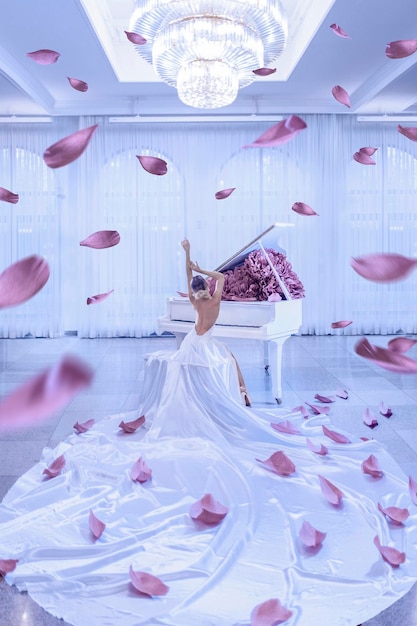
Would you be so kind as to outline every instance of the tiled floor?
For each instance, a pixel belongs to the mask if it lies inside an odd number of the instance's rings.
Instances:
[[[159,349],[175,349],[175,340],[171,338],[129,339],[81,339],[71,336],[60,339],[38,339],[0,340],[0,396],[3,396],[37,372],[56,362],[64,352],[76,354],[92,365],[95,371],[94,383],[88,390],[81,393],[63,410],[39,426],[6,434],[0,432],[0,500],[18,477],[38,461],[44,446],[53,447],[70,433],[75,422],[81,422],[93,417],[97,420],[109,414],[136,408],[143,380],[144,354]],[[394,374],[372,365],[355,354],[352,348],[358,337],[327,336],[322,337],[291,337],[284,346],[283,369],[283,407],[292,408],[306,402],[314,402],[314,394],[333,395],[338,387],[348,390],[349,398],[332,404],[331,415],[335,425],[363,436],[370,436],[380,440],[407,474],[417,478],[417,376]],[[48,615],[25,595],[18,592],[1,580],[0,585],[0,626],[65,626],[64,622]],[[254,406],[264,406],[275,403],[271,393],[270,379],[265,373],[263,365],[263,348],[261,343],[233,341],[229,343],[241,366]],[[417,585],[404,598],[362,626],[417,626]],[[379,425],[371,431],[362,423],[363,410],[367,407],[378,413],[381,400],[394,411],[390,420],[379,415]],[[371,342],[385,347],[389,337],[371,337]],[[417,345],[407,355],[417,359]]]

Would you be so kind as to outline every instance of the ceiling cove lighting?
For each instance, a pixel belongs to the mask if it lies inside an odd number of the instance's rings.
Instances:
[[[280,115],[215,115],[211,116],[205,115],[194,115],[186,116],[182,115],[166,116],[154,116],[138,115],[136,116],[125,116],[109,117],[108,120],[111,123],[173,123],[177,122],[182,123],[206,123],[239,122],[279,122],[284,118]]]
[[[402,123],[409,122],[417,122],[417,115],[366,115],[362,116],[357,116],[357,122],[381,122],[392,123],[396,122],[399,123],[404,122]]]
[[[229,105],[235,100],[239,89],[252,83],[256,77],[253,71],[267,66],[283,52],[287,39],[287,24],[285,12],[279,0],[136,0],[135,8],[130,23],[129,30],[145,38],[147,43],[135,46],[138,53],[153,66],[160,79],[177,89],[180,100],[191,107],[206,109],[213,109]]]

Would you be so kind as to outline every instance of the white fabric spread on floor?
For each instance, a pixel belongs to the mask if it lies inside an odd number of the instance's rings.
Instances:
[[[354,626],[378,613],[406,593],[417,578],[417,508],[412,504],[405,475],[379,443],[350,436],[351,444],[336,444],[323,434],[321,424],[332,427],[329,417],[322,415],[305,419],[282,409],[264,410],[247,409],[241,402],[234,363],[227,348],[207,335],[197,336],[194,331],[187,336],[178,352],[150,354],[146,363],[142,405],[138,411],[108,417],[83,434],[72,434],[54,450],[45,449],[42,460],[16,482],[0,506],[0,558],[19,558],[16,569],[5,578],[25,590],[49,612],[76,626],[137,626],[142,625],[193,626],[249,626],[252,608],[273,597],[294,613],[286,623],[291,626]],[[218,526],[205,526],[190,519],[189,506],[208,492],[230,509]],[[166,596],[150,598],[137,594],[129,582],[129,565],[135,570],[155,574],[170,588]],[[295,463],[296,472],[286,477],[277,475],[258,462],[280,449]],[[327,535],[320,549],[304,549],[298,535],[304,519]],[[406,552],[406,562],[395,569],[383,560],[373,541],[377,534],[383,544]],[[408,508],[411,514],[403,526],[393,525],[377,508],[378,504]],[[340,506],[330,504],[321,491],[318,475],[324,476],[344,492]],[[142,484],[132,481],[129,470],[141,455],[152,469],[152,479]],[[361,463],[373,453],[385,475],[376,479],[362,472]],[[42,470],[63,453],[67,463],[61,475],[46,480]],[[118,426],[121,420],[131,420],[144,413],[147,423],[133,434],[124,434]],[[102,537],[94,542],[88,524],[90,510],[107,525]],[[303,434],[286,434],[275,431],[269,424],[285,419],[295,423]],[[318,456],[306,446],[306,437],[329,448],[328,456]]]

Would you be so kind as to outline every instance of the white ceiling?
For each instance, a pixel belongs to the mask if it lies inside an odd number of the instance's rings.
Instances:
[[[152,68],[141,59],[125,36],[133,9],[133,0],[3,0],[0,23],[0,116],[67,115],[207,115],[208,111],[189,108],[179,101],[175,89],[159,81]],[[272,115],[284,113],[417,114],[417,53],[403,59],[393,60],[385,56],[385,46],[391,41],[417,38],[417,0],[302,0],[283,0],[289,16],[289,38],[287,50],[273,65],[278,71],[267,78],[257,78],[253,84],[241,90],[235,102],[226,108],[209,111],[214,114],[251,115],[256,113]],[[56,64],[41,67],[25,54],[43,48],[55,50],[62,54]],[[334,85],[340,85],[349,93],[352,107],[348,109],[333,98],[331,90]],[[70,87],[67,76],[87,81],[89,88],[84,94]],[[332,23],[339,24],[352,38],[341,39],[329,28]]]

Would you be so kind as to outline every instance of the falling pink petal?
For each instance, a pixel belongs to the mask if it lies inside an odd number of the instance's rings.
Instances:
[[[309,438],[306,438],[306,443],[310,450],[316,454],[323,456],[327,455],[328,451],[327,447],[322,444],[315,445]]]
[[[385,404],[382,400],[380,403],[379,410],[380,414],[387,418],[390,418],[393,414],[393,413],[390,407],[386,405]]]
[[[417,263],[417,259],[409,258],[396,253],[374,253],[351,259],[351,266],[359,275],[368,280],[384,283],[403,279],[408,276],[415,267]]]
[[[328,414],[330,410],[330,408],[325,406],[320,406],[306,402],[304,403],[309,406],[314,414],[316,415],[323,414]]]
[[[283,421],[274,423],[271,423],[271,426],[276,430],[283,433],[292,434],[300,434],[299,430],[294,424],[287,420]]]
[[[375,363],[379,366],[390,371],[408,374],[413,374],[417,373],[417,361],[414,360],[402,354],[371,344],[367,338],[363,337],[354,345],[354,350],[358,355]]]
[[[371,454],[367,459],[362,462],[361,467],[363,473],[370,475],[376,478],[379,478],[383,476],[383,472],[380,467],[378,460],[375,456]]]
[[[292,210],[297,213],[301,215],[308,216],[317,215],[319,214],[314,211],[314,209],[307,204],[302,202],[295,202],[292,207]]]
[[[79,392],[91,383],[94,373],[88,365],[76,357],[67,354],[54,366],[37,375],[22,385],[5,397],[0,405],[0,428],[9,429],[36,422],[48,417],[64,406]]]
[[[268,76],[276,72],[276,68],[268,68],[265,67],[254,70],[252,70],[255,75],[262,76]]]
[[[98,127],[98,123],[92,126],[76,132],[60,140],[48,148],[44,153],[43,157],[47,166],[53,169],[62,167],[74,161],[82,155],[89,143],[93,134]]]
[[[0,187],[0,201],[4,201],[9,203],[16,204],[19,200],[19,195],[12,192],[2,187]]]
[[[282,299],[279,293],[273,293],[268,296],[268,301],[271,302],[278,302],[282,300]]]
[[[337,85],[332,88],[332,94],[335,99],[340,103],[344,105],[349,108],[351,107],[350,99],[349,95],[345,89],[339,85]]]
[[[335,400],[335,398],[330,396],[330,397],[322,395],[318,393],[316,393],[314,397],[317,400],[324,403],[333,403]]]
[[[37,63],[41,65],[49,65],[57,62],[61,54],[53,50],[45,49],[41,49],[36,51],[27,53],[26,56],[30,58]]]
[[[136,155],[144,170],[152,174],[157,175],[165,175],[167,172],[167,162],[162,159],[156,157],[150,156],[144,156]]]
[[[405,552],[400,552],[396,549],[388,546],[382,546],[378,536],[375,536],[374,543],[379,551],[384,560],[394,567],[399,567],[399,565],[405,562],[406,556]]]
[[[152,471],[145,461],[141,456],[133,465],[131,471],[131,477],[133,481],[143,483],[150,479],[152,475]]]
[[[413,477],[409,476],[409,491],[412,501],[416,506],[417,504],[417,482]]]
[[[85,92],[88,91],[88,84],[84,81],[79,79],[68,77],[67,78],[71,86],[76,90],[81,92]]]
[[[359,151],[353,154],[353,156],[354,160],[361,164],[368,165],[375,165],[376,163],[369,155],[364,152],[360,151]]]
[[[301,414],[304,419],[308,418],[310,414],[309,413],[307,409],[302,405],[301,405],[292,409],[292,412],[297,412],[301,413]]]
[[[385,51],[386,56],[392,59],[396,59],[408,57],[417,51],[417,40],[397,40],[387,44]]]
[[[350,443],[350,439],[346,436],[342,434],[332,430],[328,429],[326,426],[322,425],[322,429],[324,434],[328,437],[334,441],[338,443],[345,444]]]
[[[90,235],[85,239],[81,241],[79,245],[96,249],[103,249],[115,246],[119,244],[120,240],[120,235],[117,231],[113,230],[101,230],[103,231],[98,231]]]
[[[387,345],[387,348],[392,351],[402,353],[406,352],[412,348],[417,342],[417,340],[410,339],[405,337],[399,337],[390,340]]]
[[[275,599],[270,599],[254,607],[251,613],[250,620],[251,618],[250,626],[277,626],[285,622],[292,616],[292,612],[282,605],[279,600],[274,598]]]
[[[365,154],[369,156],[371,156],[376,152],[378,148],[372,147],[361,147],[359,150],[360,153]]]
[[[330,27],[337,36],[344,38],[351,38],[340,26],[334,23],[335,24],[331,24]]]
[[[4,576],[9,573],[15,570],[16,566],[19,561],[18,559],[0,559],[0,576]]]
[[[100,294],[98,294],[87,298],[87,305],[95,304],[101,302],[110,296],[114,291],[114,289],[106,293]]]
[[[379,502],[378,505],[378,510],[383,514],[387,516],[394,524],[401,525],[407,520],[409,516],[409,512],[407,508],[391,507],[383,508]]]
[[[229,509],[219,502],[215,500],[211,494],[205,494],[202,498],[191,505],[189,509],[190,518],[208,525],[217,524],[222,521],[227,514]]]
[[[215,194],[215,198],[219,200],[224,199],[230,196],[236,188],[229,188],[216,192]]]
[[[106,526],[103,522],[96,517],[92,510],[90,510],[89,519],[89,527],[91,532],[95,539],[99,539],[104,531]]]
[[[397,125],[397,130],[407,138],[413,141],[417,141],[417,127],[404,127],[400,125]]]
[[[138,591],[149,596],[165,596],[170,588],[166,585],[157,577],[148,573],[140,571],[134,571],[131,565],[129,571],[130,580],[135,588]]]
[[[11,265],[0,274],[0,309],[6,307],[15,306],[28,300],[38,293],[44,286],[48,280],[50,275],[50,270],[48,262],[42,257],[37,255],[32,255],[21,260]]]
[[[371,428],[378,426],[378,422],[377,417],[373,411],[368,407],[366,407],[363,413],[363,420],[364,424]]]
[[[334,329],[344,328],[352,324],[352,321],[342,320],[338,321],[331,324],[331,328]]]
[[[299,117],[295,115],[292,115],[271,127],[261,135],[252,143],[245,146],[243,148],[254,147],[271,147],[284,144],[292,139],[301,131],[307,127],[306,123]]]
[[[81,423],[78,422],[78,421],[74,424],[73,428],[80,434],[87,432],[95,423],[95,421],[93,418]]]
[[[145,416],[143,415],[136,419],[128,422],[124,422],[123,420],[120,422],[119,426],[125,433],[130,434],[134,433],[134,432],[144,424],[145,420]]]
[[[299,534],[300,539],[305,546],[311,548],[315,548],[322,544],[322,543],[325,538],[327,533],[322,532],[314,528],[309,522],[305,520],[302,525]]]
[[[43,470],[43,474],[44,474],[51,478],[58,476],[61,472],[64,467],[65,467],[65,459],[64,455],[60,455],[62,456],[57,457],[47,468]]]
[[[345,400],[348,399],[348,393],[347,391],[340,388],[338,388],[335,395],[340,398]]]
[[[189,297],[187,293],[179,291],[177,291],[177,293],[180,297],[187,298]]]
[[[280,476],[288,476],[295,472],[296,468],[293,462],[281,451],[274,452],[267,460],[255,459],[259,462],[265,465]]]
[[[147,43],[146,39],[140,35],[134,32],[126,31],[124,31],[128,40],[132,43],[138,45],[143,45]]]
[[[331,504],[338,505],[344,496],[343,492],[327,479],[320,475],[319,476],[320,484],[322,493]]]
[[[363,441],[371,441],[374,439],[370,438],[361,436],[360,439]]]

